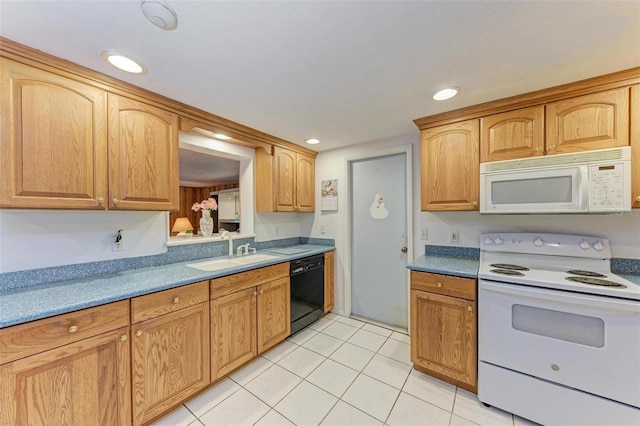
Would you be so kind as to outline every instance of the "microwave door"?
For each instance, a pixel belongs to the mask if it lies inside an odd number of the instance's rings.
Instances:
[[[575,166],[529,170],[514,170],[488,173],[481,176],[481,184],[482,198],[481,213],[576,213],[588,211],[587,195],[588,185],[588,171],[586,166]]]

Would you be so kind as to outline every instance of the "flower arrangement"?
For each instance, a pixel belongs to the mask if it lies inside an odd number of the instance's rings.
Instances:
[[[218,207],[215,199],[211,198],[208,198],[199,203],[197,203],[197,202],[193,204],[191,209],[196,212],[202,210],[217,210]]]

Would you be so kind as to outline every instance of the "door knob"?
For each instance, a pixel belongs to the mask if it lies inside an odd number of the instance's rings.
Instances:
[[[402,253],[406,253],[408,252],[408,248],[405,246],[406,247],[402,247],[401,250]]]

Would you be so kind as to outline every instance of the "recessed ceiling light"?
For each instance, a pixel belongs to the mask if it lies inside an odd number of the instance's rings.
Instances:
[[[451,86],[453,87],[448,87],[444,89],[434,92],[431,97],[435,100],[437,101],[449,99],[455,96],[459,93],[461,89],[459,87]]]
[[[310,138],[305,140],[305,142],[309,144],[317,144],[321,141],[319,139],[315,138]]]
[[[160,1],[147,0],[141,2],[141,8],[144,15],[148,20],[156,26],[164,30],[172,30],[176,29],[178,24],[177,15],[171,7],[164,2]]]
[[[223,140],[228,140],[232,139],[231,137],[224,134],[218,133],[214,133],[213,136],[218,139]]]
[[[104,51],[101,55],[103,59],[115,67],[119,69],[130,73],[139,74],[147,74],[147,69],[142,65],[138,62],[128,57],[113,51]]]

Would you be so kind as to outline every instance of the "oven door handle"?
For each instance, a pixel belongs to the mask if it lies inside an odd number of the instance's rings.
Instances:
[[[480,292],[485,291],[507,295],[522,298],[538,300],[548,306],[555,305],[570,305],[576,308],[593,308],[603,311],[640,315],[640,301],[637,301],[607,297],[597,297],[586,294],[571,292],[546,289],[521,285],[496,283],[481,279],[479,282],[479,288]],[[481,301],[478,308],[482,308]]]

